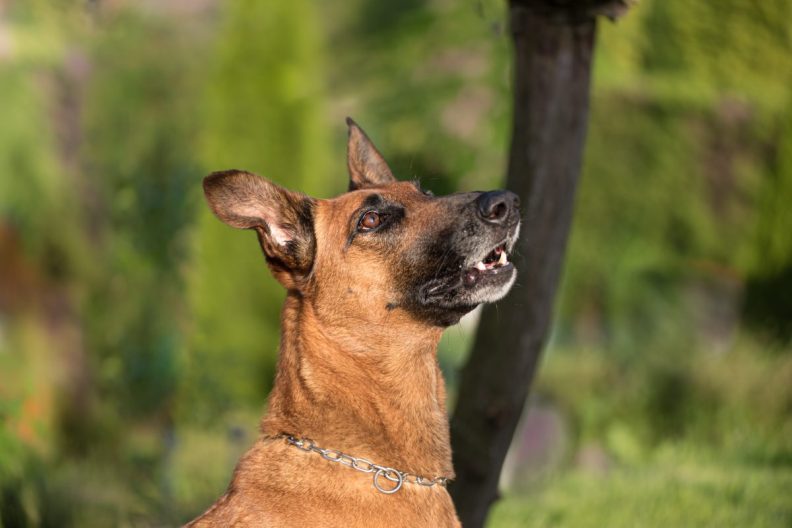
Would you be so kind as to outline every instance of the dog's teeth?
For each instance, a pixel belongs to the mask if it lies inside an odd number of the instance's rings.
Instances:
[[[508,263],[508,259],[507,255],[505,251],[504,251],[500,253],[499,261],[497,262],[501,265],[504,265]]]
[[[483,261],[479,261],[474,267],[482,271],[485,271],[487,268]]]

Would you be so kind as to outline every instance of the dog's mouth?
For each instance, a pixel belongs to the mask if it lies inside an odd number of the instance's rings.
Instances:
[[[437,262],[437,266],[426,266],[425,271],[415,276],[414,289],[410,287],[409,302],[423,313],[427,314],[444,327],[458,322],[459,318],[481,304],[496,302],[504,297],[515,283],[517,272],[516,266],[511,262],[518,238],[520,221],[513,217],[509,224],[495,226],[474,221],[456,224],[441,234],[427,246],[421,246],[418,255],[429,257],[429,262]]]
[[[473,287],[484,278],[513,270],[514,266],[509,260],[508,248],[506,242],[502,242],[480,260],[470,267],[465,270],[463,274],[463,284],[467,287]]]
[[[498,244],[492,249],[476,260],[468,260],[468,264],[460,265],[458,272],[431,280],[423,288],[423,297],[424,303],[438,301],[444,304],[455,304],[460,302],[461,297],[468,298],[472,304],[478,304],[482,302],[489,302],[489,296],[485,295],[479,300],[473,301],[473,296],[475,291],[508,283],[516,269],[509,259],[510,252],[513,241],[507,240]]]

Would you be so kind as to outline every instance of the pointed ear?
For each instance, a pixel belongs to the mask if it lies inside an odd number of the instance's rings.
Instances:
[[[276,277],[289,288],[288,277],[294,278],[307,275],[313,263],[315,244],[313,224],[313,198],[287,190],[265,179],[243,171],[230,170],[210,174],[203,181],[204,193],[211,209],[219,219],[230,226],[242,229],[255,229],[269,265]]]
[[[349,189],[350,191],[368,187],[387,185],[396,181],[390,169],[380,153],[363,131],[349,116],[346,121],[349,128],[348,145],[348,167],[350,178]]]

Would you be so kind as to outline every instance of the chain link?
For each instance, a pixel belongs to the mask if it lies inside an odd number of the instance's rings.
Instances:
[[[286,443],[303,451],[317,453],[326,460],[339,463],[360,472],[369,474],[373,473],[373,485],[380,492],[386,494],[393,494],[400,490],[405,482],[426,487],[440,486],[445,487],[448,481],[447,477],[428,478],[405,472],[389,467],[383,466],[363,458],[359,458],[346,454],[334,449],[328,449],[319,447],[310,439],[284,435]],[[382,483],[382,479],[394,483],[390,488]]]

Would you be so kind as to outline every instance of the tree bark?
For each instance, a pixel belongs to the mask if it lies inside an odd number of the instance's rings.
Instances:
[[[483,526],[490,508],[498,496],[499,475],[514,432],[524,406],[539,357],[547,336],[572,216],[575,191],[581,167],[588,117],[590,75],[596,28],[595,15],[615,16],[624,5],[622,1],[568,0],[511,0],[509,14],[515,54],[514,121],[506,187],[519,194],[523,205],[522,233],[513,259],[519,274],[514,290],[498,307],[488,306],[484,310],[470,357],[462,372],[457,405],[451,424],[456,479],[449,487],[463,525],[467,528]]]

